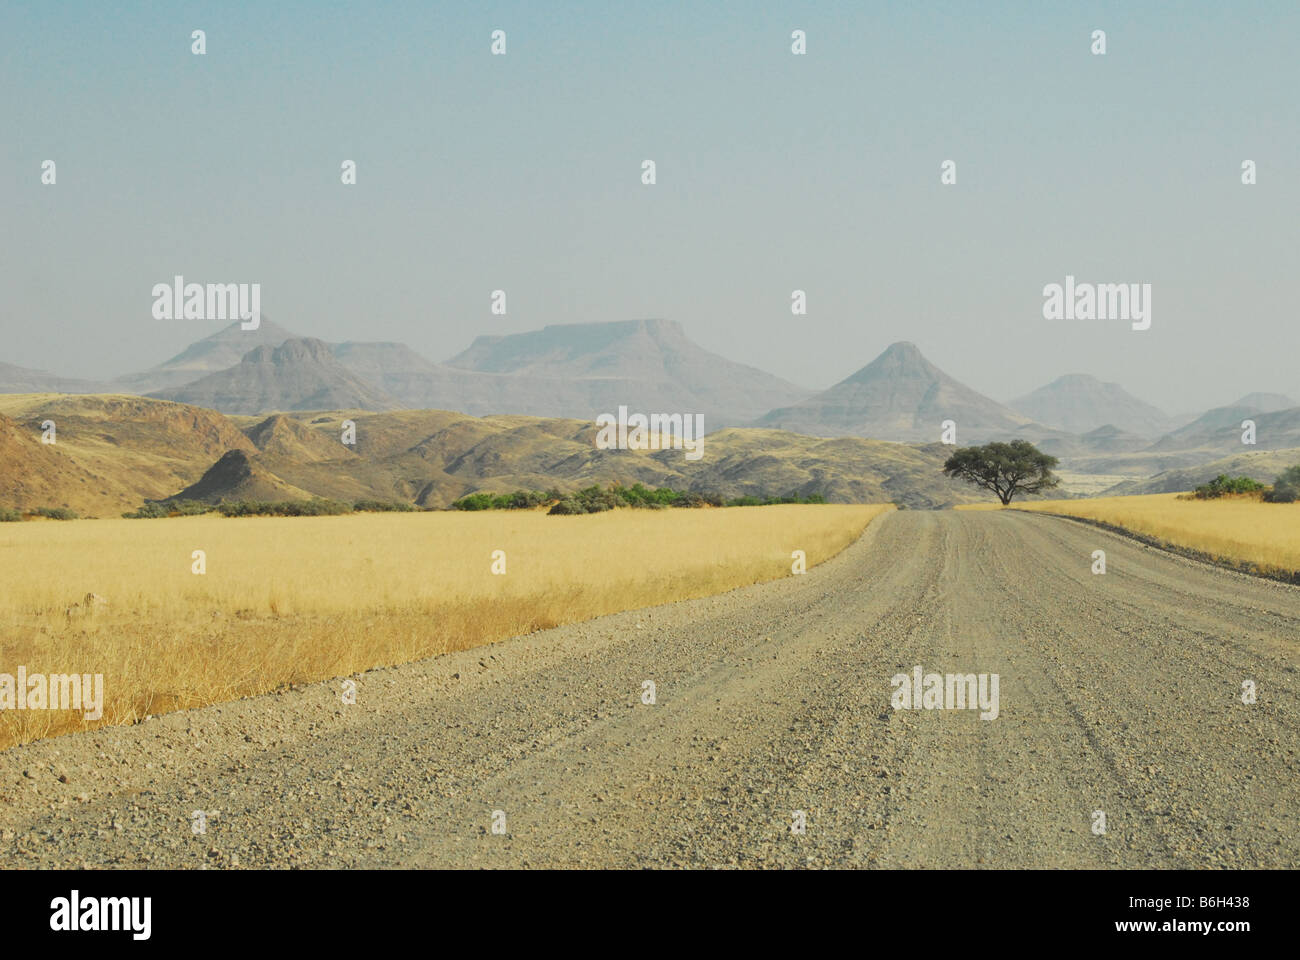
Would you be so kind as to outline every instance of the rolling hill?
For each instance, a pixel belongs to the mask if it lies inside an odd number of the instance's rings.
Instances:
[[[0,363],[0,394],[53,393],[63,393],[76,394],[105,392],[111,389],[108,384],[94,381],[63,377],[44,371],[30,369],[6,363]]]
[[[1091,458],[1104,455],[1126,454],[1145,449],[1150,445],[1149,439],[1123,430],[1111,424],[1107,424],[1080,435],[1051,436],[1038,441],[1037,446],[1045,452],[1071,462],[1084,458]]]
[[[641,482],[733,497],[820,493],[837,502],[896,502],[919,509],[982,499],[974,488],[942,477],[940,467],[950,449],[937,444],[914,446],[857,438],[823,439],[764,429],[728,428],[707,436],[702,460],[687,462],[681,450],[641,451],[596,449],[593,422],[520,416],[473,417],[448,411],[369,411],[354,409],[261,416],[233,416],[170,401],[140,397],[27,395],[0,397],[0,445],[8,467],[0,473],[0,506],[68,506],[92,516],[115,516],[147,500],[329,497],[341,499],[395,499],[438,508],[474,491],[506,492],[519,488],[574,490],[592,484]],[[39,423],[49,417],[58,423],[58,444],[41,446]],[[356,445],[343,444],[343,421],[356,423]]]
[[[899,502],[919,509],[979,499],[976,490],[943,477],[939,470],[950,449],[937,444],[920,447],[851,438],[828,440],[769,430],[729,427],[708,436],[701,461],[686,461],[681,451],[600,450],[595,447],[595,426],[581,421],[510,416],[477,418],[444,411],[400,411],[389,413],[340,411],[303,416],[299,423],[337,446],[344,418],[356,422],[355,454],[328,461],[309,461],[268,451],[258,458],[268,471],[283,481],[319,495],[343,499],[367,497],[407,500],[421,506],[442,507],[472,491],[507,492],[518,488],[572,490],[593,484],[636,483],[718,493],[726,497],[821,493],[834,502]]]
[[[136,506],[144,499],[161,499],[198,480],[207,467],[229,449],[257,450],[233,421],[213,411],[134,396],[37,394],[0,396],[0,413],[4,418],[5,449],[0,451],[0,505],[27,509],[43,506],[67,506],[89,515],[112,516]],[[46,419],[56,422],[56,444],[41,444],[41,425]]]
[[[1121,483],[1105,491],[1102,496],[1115,496],[1189,491],[1221,474],[1236,476],[1245,475],[1262,483],[1271,484],[1277,475],[1289,467],[1300,463],[1300,447],[1288,449],[1239,453],[1193,466],[1165,471],[1151,477]]]
[[[1156,452],[1179,451],[1213,451],[1226,455],[1250,450],[1242,442],[1242,421],[1253,420],[1256,425],[1256,449],[1271,450],[1300,446],[1300,407],[1263,412],[1257,408],[1246,406],[1231,406],[1211,409],[1190,423],[1162,437],[1150,449]]]
[[[0,506],[24,509],[32,509],[43,506],[72,508],[83,512],[88,506],[95,510],[103,501],[99,498],[102,492],[98,476],[76,459],[67,456],[54,445],[42,443],[40,421],[35,424],[23,423],[0,412],[0,463],[5,467],[0,473]]]

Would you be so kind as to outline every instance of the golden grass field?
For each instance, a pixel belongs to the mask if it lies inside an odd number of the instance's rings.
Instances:
[[[320,680],[475,646],[573,621],[708,594],[791,575],[791,551],[804,550],[809,567],[836,555],[889,506],[783,505],[729,509],[619,510],[593,515],[554,518],[537,511],[443,512],[284,518],[226,518],[213,515],[155,520],[35,521],[0,525],[0,673],[87,673],[104,675],[104,717],[91,723],[72,711],[0,710],[0,748],[47,736],[266,692],[288,684]],[[92,614],[69,608],[90,592],[108,600]],[[495,550],[505,550],[506,574],[491,574]],[[206,553],[206,574],[192,573],[194,550]]]
[[[1183,495],[1174,493],[1079,500],[1049,500],[1020,503],[1004,508],[999,505],[981,505],[977,508],[1028,510],[1074,516],[1108,523],[1132,532],[1154,537],[1172,546],[1188,548],[1234,564],[1253,564],[1265,572],[1291,573],[1300,570],[1300,504],[1271,504],[1249,496],[1234,496],[1206,500],[1180,499]]]

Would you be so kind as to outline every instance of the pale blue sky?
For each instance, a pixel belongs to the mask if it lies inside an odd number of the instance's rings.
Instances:
[[[1300,5],[1293,2],[1193,3],[275,3],[55,3],[6,0],[0,8],[0,360],[80,376],[107,376],[152,366],[219,325],[152,319],[150,287],[179,273],[199,282],[260,282],[265,315],[300,333],[330,339],[400,339],[436,361],[460,352],[478,334],[530,330],[548,323],[668,316],[706,347],[817,389],[849,375],[894,340],[911,340],[951,375],[1004,400],[1070,371],[1097,374],[1171,410],[1206,408],[1255,389],[1300,393],[1295,285],[1300,209]],[[1153,284],[1153,328],[1139,334],[1120,321],[1044,321],[1041,288],[1072,273],[1081,280]],[[808,291],[810,316],[790,316],[790,290]],[[491,316],[489,293],[506,289],[510,314]],[[808,55],[790,55],[790,30],[807,30]],[[339,184],[342,160],[358,161],[358,186]],[[1240,185],[1241,160],[1258,162],[1258,186]],[[190,54],[190,30],[207,30],[207,56]],[[1107,30],[1108,55],[1090,55],[1090,32]],[[958,162],[957,186],[939,185],[942,160]],[[490,56],[489,34],[507,31],[508,55]],[[640,162],[657,161],[658,185],[640,185]],[[40,163],[57,161],[58,185],[40,185]]]

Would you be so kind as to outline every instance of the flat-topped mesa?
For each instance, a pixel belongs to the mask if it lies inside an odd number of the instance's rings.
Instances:
[[[700,349],[690,342],[679,322],[661,319],[638,319],[634,320],[546,325],[539,330],[507,335],[483,335],[476,338],[469,348],[446,362],[448,366],[485,372],[515,372],[566,363],[572,363],[603,355],[636,352],[643,354],[655,351],[656,345],[670,344],[676,349]],[[596,362],[610,367],[606,357]],[[555,369],[556,376],[567,375]]]

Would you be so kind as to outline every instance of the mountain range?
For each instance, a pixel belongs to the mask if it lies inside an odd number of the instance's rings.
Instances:
[[[439,364],[400,343],[356,341],[333,344],[301,337],[263,317],[260,328],[246,332],[235,322],[153,368],[105,382],[77,380],[0,363],[0,395],[101,394],[102,409],[150,422],[162,414],[139,399],[140,395],[207,413],[185,415],[211,435],[205,416],[259,417],[282,448],[295,450],[280,482],[302,491],[328,488],[319,477],[299,485],[299,465],[344,459],[332,443],[323,449],[315,432],[294,428],[301,412],[448,413],[459,426],[438,438],[461,456],[478,456],[459,447],[468,420],[520,416],[553,422],[584,421],[627,407],[631,412],[701,414],[709,434],[733,427],[802,435],[809,444],[824,438],[848,438],[916,445],[936,445],[945,421],[954,421],[958,445],[1024,437],[1062,460],[1062,469],[1081,475],[1144,478],[1165,475],[1164,483],[1190,482],[1200,466],[1243,453],[1242,422],[1256,422],[1256,451],[1300,449],[1300,405],[1283,394],[1254,392],[1236,403],[1191,416],[1172,417],[1115,384],[1071,373],[1004,405],[947,375],[910,342],[895,343],[857,372],[823,391],[813,392],[706,350],[690,340],[678,323],[658,319],[562,325],[506,336],[478,336],[467,349]],[[210,448],[168,475],[168,483],[201,481],[195,465],[216,466]],[[252,448],[251,477],[279,455],[248,440],[242,423],[234,427]],[[544,462],[517,475],[544,479],[557,477],[555,463]],[[947,502],[949,494],[926,490],[916,502]],[[354,484],[359,492],[385,486],[370,475]],[[787,481],[804,484],[811,476],[794,471]],[[483,464],[478,478],[517,474],[492,472]],[[832,470],[822,477],[830,487],[839,482]],[[788,440],[782,449],[793,455],[801,447]],[[557,450],[573,437],[552,436]],[[281,421],[266,420],[273,412],[292,415]],[[219,476],[234,476],[233,460]],[[684,474],[663,475],[680,483]]]
[[[227,413],[252,414],[269,410],[344,409],[388,410],[401,408],[403,404],[383,390],[364,381],[341,363],[329,345],[317,339],[299,338],[284,341],[277,346],[263,345],[250,350],[234,366],[207,374],[183,386],[151,392],[149,396],[203,407]]]
[[[112,385],[118,392],[144,394],[175,388],[195,381],[203,377],[235,366],[253,349],[264,346],[275,347],[297,336],[263,316],[258,327],[252,330],[244,330],[239,322],[234,322],[213,334],[194,343],[168,361],[142,372],[126,375],[113,380]]]
[[[427,507],[442,507],[471,492],[558,488],[566,493],[593,484],[642,483],[737,497],[819,493],[837,502],[893,502],[919,509],[981,500],[978,490],[943,476],[940,468],[950,449],[940,444],[906,445],[859,438],[822,439],[773,430],[727,428],[708,435],[702,460],[686,461],[683,450],[603,450],[595,445],[596,426],[590,422],[517,416],[474,417],[447,411],[388,411],[339,410],[243,417],[153,398],[94,395],[0,395],[0,504],[9,507],[67,506],[91,516],[116,516],[149,500],[184,499],[219,500],[329,498],[399,500]],[[57,444],[42,444],[40,424],[48,419],[58,423]],[[354,423],[356,444],[344,444],[344,420]]]
[[[348,342],[330,345],[296,336],[264,319],[259,330],[245,331],[236,323],[197,343],[160,366],[113,381],[116,389],[238,413],[330,408],[391,409],[447,409],[477,415],[505,413],[590,419],[624,405],[633,410],[703,414],[709,429],[750,422],[774,406],[799,400],[810,392],[774,376],[707,351],[688,339],[676,321],[646,320],[547,326],[541,330],[508,336],[481,336],[466,350],[443,364],[430,361],[403,344],[388,342]],[[27,377],[26,389],[39,388],[40,378]],[[0,377],[0,390],[13,393],[4,377]],[[300,345],[282,350],[290,340]]]

